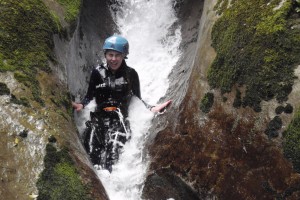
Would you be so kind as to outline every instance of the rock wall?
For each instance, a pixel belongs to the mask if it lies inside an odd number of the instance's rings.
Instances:
[[[70,3],[73,10],[79,10],[80,1],[45,1],[28,0],[20,2],[6,0],[0,2],[1,10],[1,30],[0,65],[0,103],[0,129],[1,137],[0,144],[1,174],[0,193],[1,199],[63,199],[109,199],[83,148],[72,116],[71,97],[69,90],[75,95],[79,94],[86,85],[86,77],[79,73],[88,73],[88,69],[97,58],[99,44],[91,42],[101,40],[111,33],[113,23],[109,16],[106,1],[83,1],[82,13],[79,20],[66,17],[70,11],[65,3]],[[54,34],[54,43],[51,39]]]
[[[271,139],[264,133],[271,119],[275,116],[274,111],[277,105],[272,101],[262,102],[262,112],[256,112],[248,107],[236,109],[233,105],[236,95],[235,91],[226,93],[226,102],[222,93],[217,89],[211,89],[207,80],[207,73],[216,56],[216,51],[211,47],[212,42],[211,35],[213,26],[220,15],[217,15],[215,8],[217,1],[205,1],[201,18],[197,31],[198,36],[197,40],[188,45],[193,53],[189,53],[189,48],[185,48],[183,57],[170,77],[178,77],[179,86],[173,85],[168,94],[175,99],[175,103],[165,115],[155,119],[155,125],[152,129],[152,134],[149,141],[149,152],[151,161],[142,196],[146,199],[158,199],[165,198],[186,199],[188,193],[188,199],[272,199],[276,198],[291,199],[299,199],[300,193],[299,189],[300,177],[298,173],[294,171],[292,164],[283,154],[282,146],[283,138]],[[194,1],[185,1],[179,13],[189,12],[191,21],[182,19],[183,26],[188,26],[190,22],[199,20],[198,15],[193,15],[194,11],[200,12],[202,3]],[[200,109],[207,92],[212,95],[212,106],[208,112],[204,112]],[[298,80],[296,80],[289,99],[295,107],[300,106],[298,102],[294,101],[297,94]],[[285,128],[292,119],[292,115],[283,115],[283,122]],[[183,37],[183,47],[190,37]],[[190,6],[188,11],[184,9],[186,4]],[[188,74],[185,78],[181,77],[183,72]],[[188,32],[189,28],[182,30]]]
[[[194,76],[201,77],[200,72],[193,72],[200,69],[194,67],[196,62],[200,61],[207,62],[211,62],[210,58],[215,54],[209,54],[214,51],[202,48],[206,55],[201,55],[202,59],[197,60],[196,57],[198,55],[197,48],[200,52],[202,50],[197,41],[201,41],[211,49],[209,40],[201,40],[198,38],[209,38],[212,25],[212,19],[202,20],[206,17],[206,13],[210,13],[213,2],[209,3],[203,1],[191,0],[185,1],[178,1],[176,10],[182,29],[182,41],[180,48],[183,53],[180,59],[170,75],[170,87],[166,95],[169,98],[173,100],[172,106],[170,107],[169,111],[164,114],[154,118],[153,126],[150,130],[151,134],[148,137],[146,154],[150,154],[151,163],[143,191],[143,199],[166,199],[170,198],[179,199],[199,199],[197,192],[175,171],[171,168],[174,157],[171,155],[174,151],[174,156],[183,158],[190,159],[189,152],[180,150],[183,145],[188,148],[187,144],[180,144],[173,141],[174,137],[182,137],[188,134],[193,127],[186,126],[192,122],[198,128],[198,116],[193,116],[192,114],[188,114],[184,111],[185,107],[189,107],[192,113],[196,113],[199,109],[195,102],[188,100],[191,98],[198,98],[197,94],[205,91],[199,90],[193,90],[192,94],[188,92],[196,79],[190,79]],[[166,158],[166,164],[160,162]],[[199,82],[194,86],[199,86]]]
[[[282,129],[278,138],[270,139],[265,133],[266,128],[276,128],[280,123],[276,120],[270,122],[276,115],[274,111],[279,103],[273,100],[261,102],[261,112],[256,112],[250,107],[233,108],[238,92],[234,91],[223,94],[217,88],[213,89],[208,85],[207,74],[217,54],[212,47],[212,28],[219,16],[214,8],[217,3],[221,8],[227,1],[217,1],[179,0],[174,3],[182,29],[183,40],[180,47],[183,53],[181,58],[170,76],[171,85],[166,96],[170,97],[175,101],[168,112],[155,118],[147,146],[151,161],[143,193],[145,199],[251,199],[299,199],[300,176],[294,169],[291,162],[283,156],[282,144],[285,127],[297,136],[299,129],[295,119],[292,127],[288,126],[294,115],[281,114]],[[7,34],[0,34],[1,39],[5,39],[7,49],[0,48],[0,92],[1,174],[0,196],[5,199],[27,199],[37,194],[36,181],[42,194],[39,198],[43,198],[48,195],[47,191],[54,195],[53,188],[58,190],[62,187],[47,188],[53,183],[45,182],[50,177],[63,177],[90,186],[87,191],[83,191],[84,198],[101,199],[108,199],[105,191],[90,163],[77,134],[70,107],[70,95],[80,98],[86,89],[91,68],[101,61],[102,53],[100,49],[104,39],[116,31],[107,6],[110,1],[83,0],[80,18],[70,25],[64,18],[66,10],[56,1],[44,0],[45,5],[56,14],[65,32],[55,31],[54,42],[42,43],[43,36],[47,39],[55,23],[40,1],[30,0],[19,2],[6,0],[1,3],[3,13],[17,14],[11,23],[0,21],[2,25],[11,25],[18,29],[21,34],[14,37],[14,32]],[[35,42],[35,48],[28,48],[28,44],[19,36],[31,36],[42,24],[36,19],[42,17],[49,22]],[[288,101],[295,108],[299,107],[299,79],[296,78]],[[79,195],[75,184],[67,188],[69,193],[59,192],[60,195]],[[204,101],[211,106],[207,111],[200,108]],[[48,53],[53,44],[55,55]],[[44,64],[47,58],[50,64],[50,69]],[[59,173],[63,172],[72,172],[72,176]],[[299,76],[299,66],[295,71],[295,75]],[[243,92],[243,87],[233,86],[238,88]],[[0,15],[5,18],[11,15]],[[4,7],[8,3],[13,6]],[[296,25],[289,28],[297,29]],[[57,198],[52,196],[44,199]],[[33,19],[35,13],[40,13]],[[35,51],[40,50],[48,50],[44,52]]]
[[[109,1],[98,1],[88,0],[81,3],[83,3],[79,19],[78,20],[74,32],[71,32],[67,38],[62,37],[59,35],[54,36],[55,48],[55,53],[60,64],[56,69],[58,75],[61,75],[61,79],[68,83],[70,93],[79,99],[78,100],[84,96],[87,89],[90,73],[93,67],[101,63],[103,58],[102,46],[105,39],[116,31],[114,22],[112,19],[108,6]]]

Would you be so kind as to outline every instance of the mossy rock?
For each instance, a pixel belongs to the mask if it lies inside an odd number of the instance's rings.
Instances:
[[[284,155],[289,159],[292,161],[294,168],[299,174],[300,172],[300,111],[298,110],[295,115],[292,121],[284,133],[284,140],[283,145]]]
[[[284,110],[285,113],[288,114],[294,113],[293,112],[293,106],[292,105],[288,103],[285,107]]]
[[[205,113],[208,113],[213,105],[214,101],[214,94],[209,92],[205,94],[201,101],[200,106],[201,111]]]
[[[269,123],[266,130],[265,129],[265,133],[270,139],[273,138],[277,137],[279,136],[279,132],[278,132],[282,127],[282,121],[280,117],[279,116],[275,116]]]
[[[81,0],[58,0],[56,1],[65,7],[66,13],[65,20],[70,23],[74,23],[76,20],[79,14],[81,6]]]
[[[275,113],[278,115],[284,112],[285,109],[284,106],[281,105],[277,107],[276,106]]]
[[[238,90],[236,90],[236,96],[233,103],[233,107],[237,108],[241,107],[242,103],[241,96],[241,92]]]
[[[80,177],[78,172],[69,154],[67,149],[63,149],[59,151],[51,144],[46,145],[46,155],[44,159],[45,168],[41,174],[37,182],[37,187],[39,191],[38,200],[55,200],[59,199],[70,200],[91,200],[88,194],[89,187],[83,184]]]
[[[26,107],[30,107],[30,103],[28,99],[25,97],[21,97],[18,99],[15,95],[11,94],[11,100],[10,98],[11,103],[12,103],[25,106]]]
[[[50,12],[42,0],[25,0],[21,1],[7,0],[2,0],[0,3],[1,10],[0,15],[0,72],[13,71],[17,80],[32,90],[33,99],[44,107],[44,101],[41,96],[39,81],[37,81],[37,75],[40,70],[50,73],[49,60],[55,63],[56,61],[53,51],[54,44],[53,41],[53,35],[62,31],[60,22],[54,12]],[[66,20],[75,24],[81,7],[81,0],[57,0],[65,9]]]
[[[42,1],[38,0],[26,0],[22,1],[4,0],[0,2],[1,9],[0,16],[0,53],[2,60],[6,60],[7,64],[14,66],[20,70],[25,71],[30,71],[35,68],[48,70],[48,66],[47,62],[50,57],[52,57],[52,52],[53,42],[52,35],[56,32],[54,20]]]
[[[227,0],[219,0],[215,8],[216,12],[221,15],[213,27],[212,34],[212,46],[216,49],[217,55],[210,68],[208,74],[208,79],[209,83],[212,88],[219,88],[223,94],[230,92],[232,88],[235,84],[245,86],[246,90],[242,100],[242,105],[251,107],[257,112],[261,111],[260,102],[263,100],[267,101],[274,98],[281,102],[287,101],[296,77],[294,75],[294,69],[296,65],[300,63],[300,28],[293,28],[299,16],[296,12],[296,5],[290,0],[283,2],[281,0],[269,1],[247,0],[231,1],[230,7]]]
[[[7,0],[2,0],[0,3],[1,10],[0,15],[0,72],[9,71],[14,71],[16,79],[32,90],[33,98],[35,100],[43,105],[43,102],[40,96],[40,87],[36,77],[38,71],[42,70],[47,72],[51,71],[47,61],[54,60],[52,49],[53,47],[53,34],[57,32],[56,26],[52,15],[48,10],[43,1],[37,0],[25,0],[21,1]]]

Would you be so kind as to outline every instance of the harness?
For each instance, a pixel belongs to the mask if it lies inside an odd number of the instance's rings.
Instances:
[[[103,89],[101,90],[108,92],[105,94],[101,94],[106,97],[105,98],[104,102],[98,103],[97,108],[97,110],[103,110],[109,112],[117,110],[119,108],[121,108],[123,103],[127,103],[133,95],[133,93],[131,89],[132,87],[132,83],[130,79],[130,74],[131,68],[130,68],[126,66],[122,66],[120,67],[124,67],[124,73],[122,72],[118,72],[123,74],[117,78],[116,79],[116,74],[111,74],[108,69],[107,65],[103,65],[96,68],[103,82],[97,85],[96,84],[96,89]]]
[[[115,107],[111,106],[113,107],[104,107],[103,110],[108,112],[115,111],[119,108]]]

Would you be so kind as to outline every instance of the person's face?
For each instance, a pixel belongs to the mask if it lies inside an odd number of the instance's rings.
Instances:
[[[113,50],[109,50],[105,53],[105,57],[108,65],[111,70],[114,71],[118,70],[120,67],[124,58],[124,55],[121,53]]]

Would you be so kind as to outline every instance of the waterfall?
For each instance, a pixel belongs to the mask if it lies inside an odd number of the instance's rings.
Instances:
[[[149,1],[145,0],[123,0],[118,4],[123,5],[114,13],[114,17],[117,24],[122,35],[128,39],[130,47],[128,59],[128,65],[136,69],[140,77],[142,96],[146,102],[154,104],[164,95],[168,87],[168,82],[167,78],[172,68],[176,63],[179,58],[178,46],[181,40],[181,32],[180,27],[176,27],[176,18],[173,7],[173,0],[167,0],[164,1],[154,0]]]
[[[132,67],[138,72],[140,80],[142,97],[147,103],[154,105],[164,96],[169,86],[168,76],[174,66],[180,57],[179,46],[181,39],[181,28],[176,24],[177,20],[174,9],[174,1],[170,0],[150,0],[123,0],[115,2],[112,6],[111,12],[118,27],[121,35],[128,39],[129,43],[129,54],[127,64]],[[140,199],[144,180],[147,169],[147,160],[143,155],[143,146],[148,133],[147,132],[151,125],[151,121],[154,116],[150,111],[146,109],[143,103],[136,98],[134,98],[129,109],[129,120],[131,125],[132,137],[130,141],[125,144],[124,151],[121,155],[118,163],[114,165],[111,174],[104,170],[98,170],[99,176],[111,200],[136,200]]]

